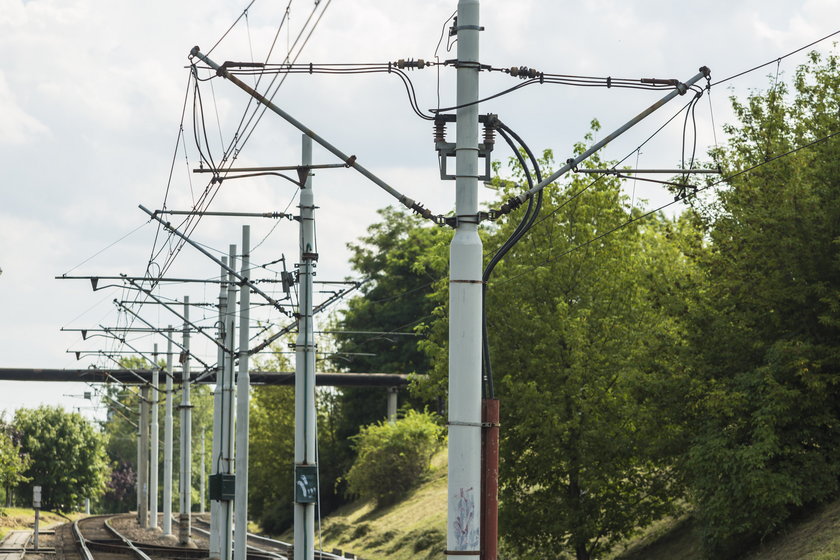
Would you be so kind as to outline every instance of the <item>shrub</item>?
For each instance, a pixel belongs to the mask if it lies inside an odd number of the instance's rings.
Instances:
[[[374,499],[379,506],[393,503],[421,482],[428,473],[432,456],[442,446],[443,428],[437,424],[433,413],[409,411],[405,417],[393,423],[384,421],[364,427],[359,434],[351,438],[358,456],[346,477],[350,494],[366,499]]]

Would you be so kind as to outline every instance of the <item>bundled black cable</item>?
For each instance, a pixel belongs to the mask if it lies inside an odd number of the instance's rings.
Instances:
[[[535,198],[530,198],[524,215],[514,231],[489,261],[482,275],[483,286],[482,299],[482,392],[485,398],[495,398],[487,324],[486,301],[487,288],[489,279],[495,267],[510,250],[529,230],[533,225],[540,211],[542,204],[543,192],[541,190]],[[522,153],[511,138],[512,136],[525,151],[533,167],[537,182],[542,182],[542,176],[538,162],[532,151],[516,133],[503,123],[497,123],[499,134],[513,150],[525,173],[529,188],[533,187],[533,179]]]

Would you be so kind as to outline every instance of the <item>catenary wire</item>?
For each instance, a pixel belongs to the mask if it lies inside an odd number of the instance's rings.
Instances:
[[[717,81],[711,84],[713,86],[724,83],[731,80],[760,69],[793,55],[836,35],[840,34],[840,30],[837,30],[823,37],[779,57],[746,70],[737,73]]]

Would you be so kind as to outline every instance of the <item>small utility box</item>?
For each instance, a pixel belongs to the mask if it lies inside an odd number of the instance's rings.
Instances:
[[[295,502],[303,504],[316,503],[318,495],[318,474],[316,465],[295,465]]]
[[[210,475],[209,480],[209,496],[211,500],[224,501],[229,501],[235,499],[235,474],[218,473]]]

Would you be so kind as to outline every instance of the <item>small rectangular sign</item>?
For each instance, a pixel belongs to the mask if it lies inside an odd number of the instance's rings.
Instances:
[[[295,503],[317,503],[318,493],[318,478],[317,465],[295,465]]]

